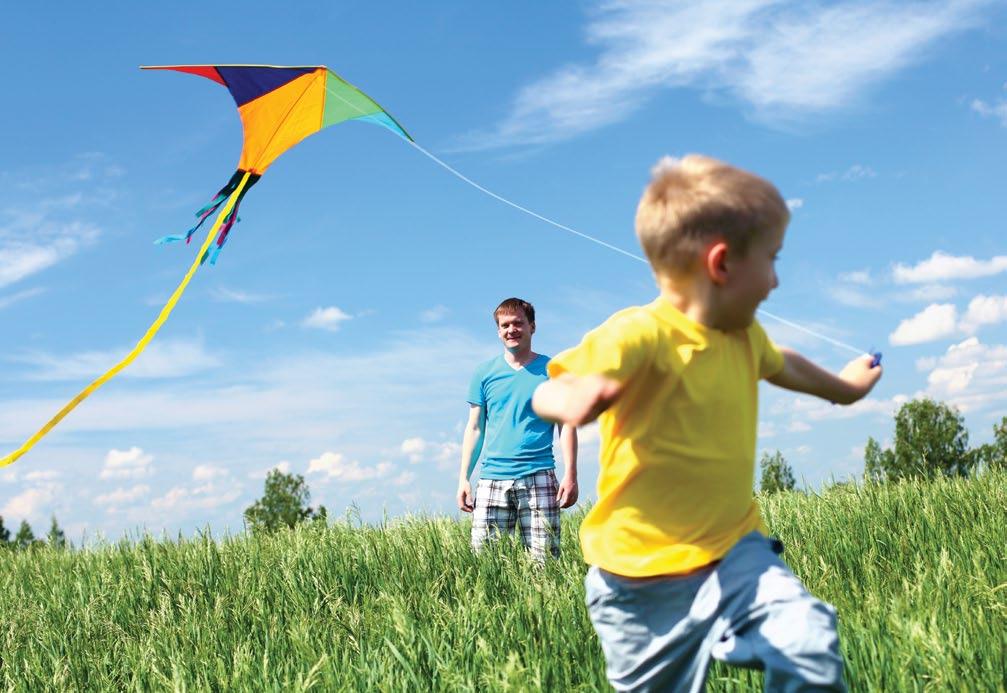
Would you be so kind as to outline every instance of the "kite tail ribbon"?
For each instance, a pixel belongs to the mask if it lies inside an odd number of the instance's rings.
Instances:
[[[6,466],[14,462],[28,451],[72,410],[106,382],[115,376],[133,361],[147,346],[170,315],[195,273],[202,264],[202,259],[209,249],[220,228],[231,214],[240,198],[248,188],[259,176],[250,172],[238,171],[242,174],[205,239],[201,248],[186,274],[172,294],[156,319],[136,345],[122,360],[87,386],[18,449],[0,459],[0,467]]]
[[[196,231],[201,227],[208,217],[214,213],[237,189],[246,172],[239,168],[228,182],[214,197],[209,203],[195,213],[198,222],[184,234],[168,235],[155,240],[156,245],[184,241],[188,244]],[[240,194],[234,210],[235,216],[237,206],[245,193],[261,176],[257,174],[251,174],[248,182],[244,187]],[[225,221],[225,227],[228,231],[234,222],[234,217]],[[226,231],[221,232],[226,236]]]

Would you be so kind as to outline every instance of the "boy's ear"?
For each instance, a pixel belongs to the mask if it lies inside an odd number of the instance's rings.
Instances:
[[[727,279],[727,272],[728,246],[725,241],[720,241],[708,246],[705,257],[705,268],[711,280],[716,284],[721,285],[726,283]]]

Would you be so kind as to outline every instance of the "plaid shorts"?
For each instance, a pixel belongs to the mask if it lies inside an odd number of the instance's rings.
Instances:
[[[522,544],[529,549],[534,560],[544,561],[548,553],[557,558],[560,552],[560,510],[557,502],[558,482],[552,469],[537,472],[521,478],[504,480],[480,479],[476,487],[471,542],[474,549],[479,550],[486,541],[502,533],[512,534],[516,526],[519,530]]]

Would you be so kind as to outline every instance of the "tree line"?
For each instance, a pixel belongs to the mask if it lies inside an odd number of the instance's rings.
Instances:
[[[969,435],[960,412],[945,403],[923,398],[904,403],[895,415],[894,443],[886,449],[870,436],[864,450],[864,480],[875,484],[910,479],[930,479],[938,477],[967,477],[980,469],[1007,469],[1007,416],[995,425],[993,442],[974,447],[969,447]],[[263,495],[244,511],[243,517],[247,528],[254,533],[270,533],[308,521],[327,521],[327,511],[323,505],[315,509],[310,506],[310,492],[303,476],[272,470],[265,480]],[[23,550],[47,544],[54,548],[63,549],[71,546],[53,515],[50,528],[44,541],[37,538],[27,521],[23,520],[13,538],[0,517],[0,547]],[[792,468],[780,451],[764,452],[759,463],[761,492],[768,494],[796,489],[796,480]]]
[[[0,549],[26,550],[48,544],[50,547],[61,550],[71,546],[54,516],[52,515],[51,526],[44,540],[37,538],[27,520],[22,520],[17,532],[12,538],[11,533],[4,524],[2,516],[0,516]]]
[[[1007,416],[993,427],[993,442],[973,447],[969,446],[969,435],[960,412],[947,404],[927,398],[921,398],[903,404],[894,416],[895,427],[893,444],[885,449],[874,437],[869,437],[864,452],[864,480],[873,483],[895,482],[908,479],[931,479],[939,477],[967,477],[982,469],[1007,469]],[[795,489],[796,484],[792,469],[778,450],[772,454],[765,452],[760,460],[760,488],[763,494]]]

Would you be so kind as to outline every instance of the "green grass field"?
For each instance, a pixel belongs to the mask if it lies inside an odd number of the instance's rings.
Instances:
[[[562,559],[537,571],[512,544],[475,558],[467,546],[468,523],[447,519],[413,519],[372,528],[348,522],[310,526],[268,537],[129,542],[85,551],[56,552],[48,549],[3,553],[0,592],[2,686],[10,690],[384,690],[605,690],[602,655],[583,606],[583,572],[575,537],[580,515],[567,514]],[[864,487],[837,486],[819,496],[788,493],[763,500],[767,522],[787,545],[785,558],[812,591],[838,607],[849,682],[853,690],[1006,690],[1007,663],[1007,475],[989,473],[974,480]],[[711,673],[710,690],[761,689],[761,673],[716,667]]]

